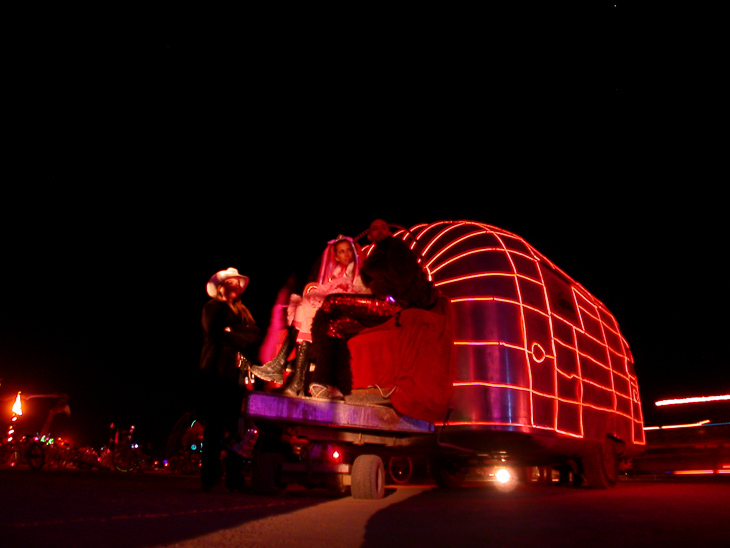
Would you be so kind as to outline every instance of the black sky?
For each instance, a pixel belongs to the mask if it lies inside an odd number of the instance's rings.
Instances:
[[[644,11],[620,2],[601,4],[590,10],[500,11],[478,14],[414,14],[383,17],[328,13],[338,24],[295,24],[296,16],[241,15],[238,30],[186,18],[118,29],[78,27],[31,28],[19,33],[12,51],[8,113],[12,137],[1,205],[4,240],[0,318],[0,395],[65,391],[71,395],[72,417],[59,417],[57,426],[92,444],[102,444],[107,423],[133,424],[156,445],[190,404],[200,347],[200,310],[205,301],[204,284],[213,272],[233,265],[252,278],[244,299],[264,327],[277,292],[293,271],[306,271],[328,240],[340,233],[357,235],[377,216],[402,225],[449,219],[475,219],[519,234],[603,301],[616,317],[632,348],[648,419],[656,398],[728,392],[725,346],[727,292],[721,279],[725,233],[716,128],[726,126],[725,84],[720,81],[710,15],[696,21],[681,13]]]

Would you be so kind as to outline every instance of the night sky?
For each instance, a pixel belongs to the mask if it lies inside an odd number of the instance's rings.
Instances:
[[[356,236],[378,217],[403,226],[429,221],[467,219],[487,223],[519,234],[594,294],[614,314],[633,351],[648,424],[657,423],[653,402],[660,398],[730,393],[725,350],[727,295],[723,273],[725,207],[719,194],[726,169],[718,170],[720,142],[712,129],[725,127],[727,86],[720,78],[710,14],[693,21],[687,13],[651,12],[621,3],[601,3],[591,10],[500,11],[479,14],[327,14],[338,24],[325,24],[313,13],[303,26],[298,14],[239,15],[240,25],[219,29],[219,20],[171,19],[117,29],[31,23],[18,32],[6,81],[12,97],[6,104],[7,159],[2,195],[3,262],[0,313],[0,397],[68,392],[72,416],[57,416],[53,433],[71,437],[76,444],[104,444],[107,424],[136,425],[139,437],[160,449],[176,420],[191,407],[201,342],[200,311],[206,300],[205,283],[215,271],[233,266],[252,279],[243,299],[265,330],[277,292],[293,274],[304,276],[328,240],[341,233]],[[43,422],[42,400],[32,400],[27,417]]]

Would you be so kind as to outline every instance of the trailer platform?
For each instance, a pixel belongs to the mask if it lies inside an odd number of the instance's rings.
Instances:
[[[283,422],[293,425],[303,425],[322,426],[337,429],[365,431],[378,431],[403,434],[430,434],[434,432],[434,424],[399,414],[392,407],[385,405],[347,403],[343,401],[296,397],[264,392],[251,392],[246,405],[246,416],[254,420],[261,419],[268,421]]]
[[[290,449],[284,450],[277,444],[261,447],[254,457],[256,477],[265,483],[285,484],[289,481],[309,486],[324,485],[341,490],[351,488],[353,498],[383,498],[385,482],[385,462],[392,463],[394,456],[413,453],[433,441],[435,428],[431,423],[402,415],[388,405],[307,398],[255,391],[248,394],[243,421],[253,421],[265,437],[274,435]]]

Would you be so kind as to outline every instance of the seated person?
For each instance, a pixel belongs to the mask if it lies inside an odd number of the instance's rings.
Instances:
[[[369,257],[365,260],[360,270],[360,275],[365,285],[372,292],[372,296],[356,295],[329,295],[315,315],[312,328],[315,369],[309,391],[314,397],[339,398],[352,392],[352,372],[350,368],[350,355],[346,340],[365,329],[380,325],[403,310],[414,308],[432,310],[439,300],[439,294],[418,263],[417,257],[402,240],[389,236],[378,241]]]
[[[287,364],[287,358],[296,344],[297,350],[292,372],[282,392],[291,395],[299,395],[303,391],[305,378],[311,357],[310,350],[312,322],[315,314],[329,294],[347,294],[368,292],[359,275],[359,247],[351,238],[341,235],[329,242],[323,254],[317,282],[308,284],[301,295],[292,295],[288,306],[287,320],[290,327],[285,341],[277,355],[269,362],[261,366],[250,367],[251,373],[264,380],[279,383],[283,383],[283,374]]]

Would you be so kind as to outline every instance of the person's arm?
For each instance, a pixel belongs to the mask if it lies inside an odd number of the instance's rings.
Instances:
[[[224,333],[224,336],[230,344],[242,352],[246,347],[259,341],[261,337],[261,330],[254,324],[249,325],[237,324]]]
[[[242,351],[249,345],[258,342],[261,334],[259,328],[254,324],[248,326],[241,324],[228,325],[230,322],[230,316],[226,308],[228,305],[224,303],[215,301],[211,301],[204,306],[202,322],[204,329],[211,341],[217,344],[224,344],[235,347],[238,351]]]

